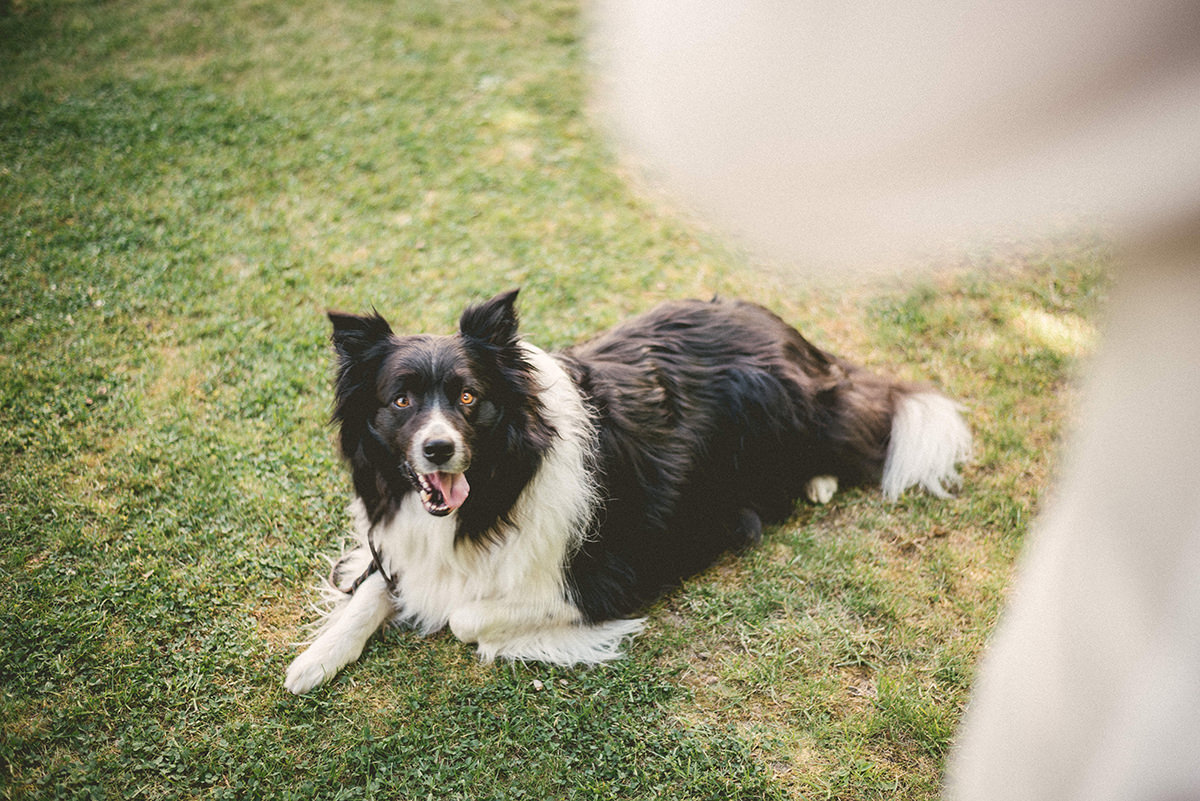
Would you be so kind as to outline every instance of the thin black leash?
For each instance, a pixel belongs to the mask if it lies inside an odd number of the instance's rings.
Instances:
[[[371,555],[372,561],[363,573],[355,579],[348,591],[343,591],[348,595],[353,595],[365,580],[378,571],[384,578],[389,588],[395,588],[394,577],[383,568],[382,559],[373,539],[374,526],[368,529],[366,537],[367,545]],[[379,446],[391,456],[391,449],[368,420],[366,425],[367,431]]]
[[[372,530],[368,531],[366,539],[372,558],[371,562],[361,575],[355,579],[348,590],[344,591],[346,595],[353,595],[365,580],[378,571],[385,580],[389,588],[394,587],[394,577],[383,568],[381,556],[374,543],[372,535]]]

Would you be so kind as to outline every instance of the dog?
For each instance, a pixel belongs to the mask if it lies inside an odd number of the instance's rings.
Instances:
[[[620,656],[624,642],[644,627],[635,613],[724,554],[758,544],[764,524],[786,520],[801,497],[825,504],[840,487],[878,482],[889,500],[915,485],[943,498],[960,483],[958,466],[968,459],[972,439],[957,403],[934,391],[881,377],[819,349],[770,311],[748,302],[724,300],[671,302],[554,356],[522,340],[513,290],[464,310],[455,336],[397,336],[381,316],[329,312],[337,361],[333,418],[357,496],[351,508],[358,544],[334,564],[327,592],[334,600],[315,637],[288,668],[285,687],[298,695],[312,689],[358,658],[371,635],[390,620],[430,633],[448,626],[457,639],[475,644],[482,659],[532,660],[568,666],[604,663]]]

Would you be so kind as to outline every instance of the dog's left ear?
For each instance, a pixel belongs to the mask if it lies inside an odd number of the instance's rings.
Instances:
[[[331,340],[337,353],[343,361],[360,361],[369,350],[392,335],[392,331],[385,319],[376,312],[368,316],[355,315],[329,310],[327,315],[332,325]]]
[[[518,320],[514,306],[519,289],[514,289],[497,295],[489,300],[467,308],[460,317],[459,330],[463,337],[497,348],[506,348],[516,344],[518,336]]]

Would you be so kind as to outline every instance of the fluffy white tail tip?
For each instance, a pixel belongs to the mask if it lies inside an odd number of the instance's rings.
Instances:
[[[881,486],[886,499],[894,501],[909,487],[918,485],[937,497],[949,497],[951,490],[962,484],[956,467],[970,458],[972,441],[971,433],[961,415],[961,406],[937,392],[922,392],[905,396],[900,402],[893,416],[891,436],[885,461]]]

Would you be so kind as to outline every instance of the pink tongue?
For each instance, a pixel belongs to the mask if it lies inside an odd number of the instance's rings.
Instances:
[[[469,484],[463,473],[448,473],[438,472],[428,476],[431,485],[442,494],[444,503],[452,510],[460,507],[466,499],[470,490]]]

